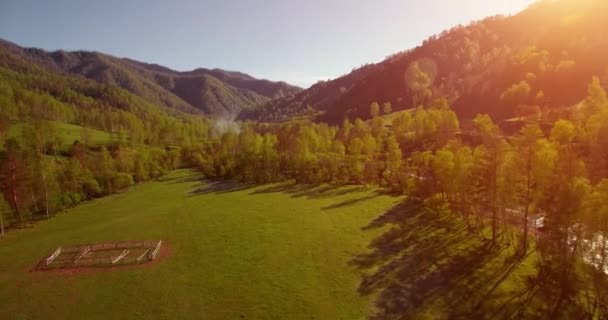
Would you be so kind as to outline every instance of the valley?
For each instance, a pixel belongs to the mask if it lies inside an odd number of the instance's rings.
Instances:
[[[36,3],[7,0],[0,8],[0,92],[0,319],[410,319],[608,319],[608,39],[605,0],[519,0],[496,2],[470,0],[475,6],[447,0],[362,2],[353,9],[336,1],[282,2],[152,2],[144,7],[125,0],[118,3]],[[71,26],[57,31],[58,21]]]

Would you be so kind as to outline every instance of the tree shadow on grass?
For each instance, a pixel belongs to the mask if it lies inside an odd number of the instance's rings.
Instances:
[[[364,230],[387,228],[385,232],[371,242],[368,252],[355,256],[350,263],[363,274],[358,291],[362,295],[371,295],[375,297],[375,312],[369,319],[410,319],[414,318],[447,319],[499,319],[516,317],[521,314],[523,306],[530,301],[534,286],[526,286],[526,281],[509,280],[508,290],[501,286],[521,263],[522,259],[514,259],[512,254],[499,246],[492,246],[490,241],[469,233],[463,220],[428,207],[417,200],[408,200],[391,209],[370,223]]]
[[[255,184],[247,183],[240,182],[235,180],[207,180],[200,186],[191,191],[190,194],[192,196],[207,194],[218,194],[234,192],[245,190],[252,188],[256,186]]]
[[[194,173],[184,176],[180,176],[176,177],[166,176],[157,179],[157,181],[169,184],[178,184],[192,182],[201,181],[202,177],[200,173]]]
[[[274,193],[284,193],[289,195],[293,198],[318,199],[336,197],[353,193],[368,191],[359,198],[345,200],[341,202],[321,208],[324,210],[329,210],[354,205],[358,203],[372,199],[386,193],[385,191],[377,189],[373,191],[369,187],[357,185],[342,186],[338,185],[329,185],[299,184],[292,182],[286,182],[270,184],[245,183],[237,180],[202,180],[199,175],[195,175],[176,179],[167,179],[167,183],[178,183],[196,181],[204,181],[201,185],[190,192],[190,196],[209,194],[219,194],[254,189],[248,195],[258,195]]]
[[[288,183],[282,183],[273,185],[256,190],[251,193],[252,195],[257,194],[262,194],[280,192],[288,194],[293,198],[299,198],[316,199],[336,197],[352,193],[368,191],[372,189],[368,187],[359,185],[349,185],[345,186],[341,185],[331,185],[325,184],[321,185],[311,184],[299,184],[290,182]],[[383,194],[383,191],[374,191],[376,195]]]
[[[381,193],[379,192],[374,192],[374,193],[370,195],[344,201],[328,206],[323,207],[322,210],[329,210],[336,209],[349,206],[354,205],[358,203],[373,199],[381,195]]]

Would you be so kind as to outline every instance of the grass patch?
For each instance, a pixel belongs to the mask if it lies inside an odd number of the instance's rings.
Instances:
[[[51,121],[54,125],[62,141],[62,148],[67,148],[75,142],[82,140],[82,132],[84,127],[77,125],[54,121]],[[112,141],[112,135],[107,132],[95,129],[89,128],[90,132],[90,140],[92,145],[99,145],[110,144]],[[21,134],[23,129],[24,123],[19,122],[10,124],[7,136],[21,139]]]
[[[252,187],[228,183],[203,184],[197,180],[198,175],[188,171],[179,171],[160,181],[138,186],[128,193],[97,200],[70,210],[65,214],[37,224],[35,228],[10,232],[0,243],[0,319],[109,319],[153,318],[158,319],[364,319],[373,307],[370,298],[357,294],[360,276],[350,262],[353,256],[363,251],[378,231],[362,232],[361,228],[378,215],[393,206],[398,199],[360,187],[312,187],[281,184]],[[144,268],[70,274],[27,271],[44,255],[62,245],[161,238],[172,250],[170,257]]]

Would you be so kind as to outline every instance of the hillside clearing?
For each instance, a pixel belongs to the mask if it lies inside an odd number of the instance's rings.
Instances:
[[[82,132],[84,127],[77,125],[54,121],[51,121],[55,127],[58,135],[61,139],[62,144],[61,147],[66,148],[73,144],[76,141],[82,140]],[[89,128],[90,138],[90,144],[97,145],[109,144],[112,140],[112,135],[107,132],[95,129]],[[17,139],[21,139],[22,130],[25,123],[21,122],[11,124],[9,128],[8,133],[8,137],[12,137]]]

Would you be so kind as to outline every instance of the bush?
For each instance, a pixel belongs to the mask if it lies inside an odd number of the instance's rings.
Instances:
[[[102,191],[102,190],[97,180],[93,179],[90,179],[85,182],[84,181],[83,187],[86,194],[90,197],[97,197],[101,195]]]
[[[112,183],[113,187],[116,192],[123,192],[128,190],[130,186],[134,185],[134,181],[132,175],[127,173],[119,172],[114,175],[112,179]]]

